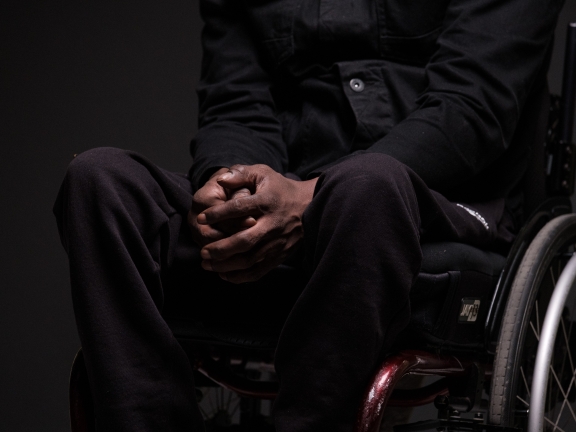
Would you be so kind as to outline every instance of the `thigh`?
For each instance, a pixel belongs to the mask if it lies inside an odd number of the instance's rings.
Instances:
[[[334,210],[327,216],[339,219],[346,208],[364,218],[364,230],[385,229],[384,225],[394,224],[398,217],[408,217],[407,222],[417,227],[420,242],[451,241],[464,243],[487,249],[505,249],[513,239],[513,221],[506,207],[506,202],[504,198],[480,203],[454,202],[442,194],[429,188],[423,180],[407,166],[387,155],[378,153],[363,153],[349,156],[327,169],[320,177],[314,199],[309,209],[314,209],[315,201],[321,201],[322,207],[327,209],[334,201]],[[358,220],[358,216],[350,215],[350,221]],[[377,236],[384,241],[388,240],[383,236]]]

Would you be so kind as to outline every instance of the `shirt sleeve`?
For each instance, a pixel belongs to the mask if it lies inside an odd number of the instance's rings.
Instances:
[[[417,109],[388,133],[365,151],[389,154],[413,169],[432,189],[445,190],[454,184],[471,178],[497,159],[509,146],[527,97],[541,69],[552,41],[554,28],[563,1],[549,0],[453,0],[447,10],[442,31],[437,42],[438,48],[426,67],[427,88],[417,99]]]
[[[200,0],[200,11],[205,24],[202,35],[203,56],[200,81],[197,90],[199,98],[199,117],[198,132],[191,145],[192,161],[191,180],[194,191],[202,186],[211,172],[220,167],[226,167],[236,164],[265,164],[279,172],[283,172],[287,163],[287,151],[282,138],[281,126],[275,114],[275,108],[270,89],[270,78],[260,65],[257,50],[247,28],[247,21],[241,6],[243,2],[236,0]]]

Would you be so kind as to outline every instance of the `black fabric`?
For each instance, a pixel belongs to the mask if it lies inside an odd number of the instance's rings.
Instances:
[[[479,201],[505,197],[521,178],[525,169],[531,143],[522,139],[512,145],[514,130],[532,126],[533,115],[522,115],[530,93],[544,74],[556,19],[562,0],[477,0],[411,1],[273,0],[253,2],[233,0],[201,0],[201,12],[204,19],[202,78],[198,89],[200,100],[199,131],[191,146],[194,162],[191,177],[194,189],[199,187],[214,167],[263,163],[282,173],[292,172],[303,178],[323,172],[329,165],[354,152],[386,153],[412,168],[431,188],[452,199]],[[354,91],[350,85],[351,79],[363,80],[363,91]]]
[[[432,190],[410,169],[387,155],[357,155],[327,169],[319,179],[314,198],[304,214],[304,242],[290,264],[299,270],[290,278],[281,268],[254,284],[233,285],[200,268],[199,248],[193,243],[184,219],[191,200],[191,187],[187,177],[162,170],[134,152],[105,148],[82,153],[71,163],[54,208],[63,243],[69,255],[73,302],[96,411],[98,431],[198,431],[203,430],[194,395],[192,367],[166,321],[187,320],[209,327],[211,323],[282,328],[274,362],[280,379],[280,392],[273,409],[277,432],[321,431],[352,431],[359,399],[374,369],[408,322],[410,315],[409,292],[420,269],[422,257],[420,241],[439,240],[462,242],[484,249],[500,248],[512,240],[502,199],[479,206],[451,202]]]
[[[441,242],[422,244],[422,265],[409,294],[411,313],[409,325],[395,344],[395,349],[422,347],[426,345],[439,349],[445,347],[462,350],[481,349],[483,345],[485,319],[497,281],[507,258],[497,253],[483,250],[461,243]],[[178,318],[168,318],[169,325],[179,339],[197,343],[272,350],[276,348],[281,330],[281,324],[268,322],[251,324],[239,321],[233,324],[214,320],[199,322],[189,321],[185,312]],[[290,285],[295,283],[299,273],[299,267],[282,265],[269,275],[266,283],[275,290],[278,286],[278,280],[289,281]],[[480,300],[478,314],[473,324],[458,322],[464,298],[474,298]],[[267,303],[266,308],[275,307]]]
[[[478,249],[467,244],[443,242],[436,243],[427,243],[422,245],[423,259],[421,270],[422,273],[433,274],[438,274],[450,271],[463,271],[474,270],[492,276],[498,277],[505,263],[505,257],[500,254],[494,252]]]

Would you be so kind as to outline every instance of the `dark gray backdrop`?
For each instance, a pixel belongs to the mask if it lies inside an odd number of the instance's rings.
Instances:
[[[198,1],[142,2],[131,0],[104,0],[93,6],[78,2],[28,1],[18,5],[2,6],[0,32],[0,186],[0,431],[69,431],[67,407],[67,380],[72,359],[79,345],[70,301],[66,257],[60,246],[51,207],[67,165],[74,154],[97,146],[113,146],[137,150],[169,170],[186,171],[190,163],[188,144],[196,129],[196,97],[193,89],[198,77],[200,59]],[[557,92],[565,23],[569,18],[576,21],[576,0],[568,0],[559,32],[551,76],[551,88]]]

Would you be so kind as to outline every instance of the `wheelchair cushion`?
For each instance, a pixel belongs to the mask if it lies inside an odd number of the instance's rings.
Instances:
[[[485,322],[495,286],[507,258],[496,253],[481,250],[468,245],[457,243],[434,243],[422,245],[423,259],[421,270],[410,294],[411,306],[411,318],[409,326],[399,340],[410,341],[410,345],[420,346],[424,343],[437,347],[446,347],[466,349],[480,348],[483,344]]]
[[[482,342],[484,323],[492,294],[501,270],[504,266],[505,258],[495,253],[481,250],[468,245],[456,243],[433,243],[422,245],[423,259],[421,270],[411,291],[410,297],[412,313],[410,324],[400,339],[413,341],[409,346],[425,344],[437,346],[475,347]],[[175,336],[181,340],[195,343],[231,346],[260,349],[274,349],[282,328],[264,323],[258,326],[244,324],[216,323],[205,324],[181,319],[172,319],[168,322]],[[475,319],[465,321],[460,318],[463,299],[473,305],[466,309],[475,315],[466,315]],[[288,267],[282,272],[290,272]],[[476,301],[479,307],[474,307]]]

